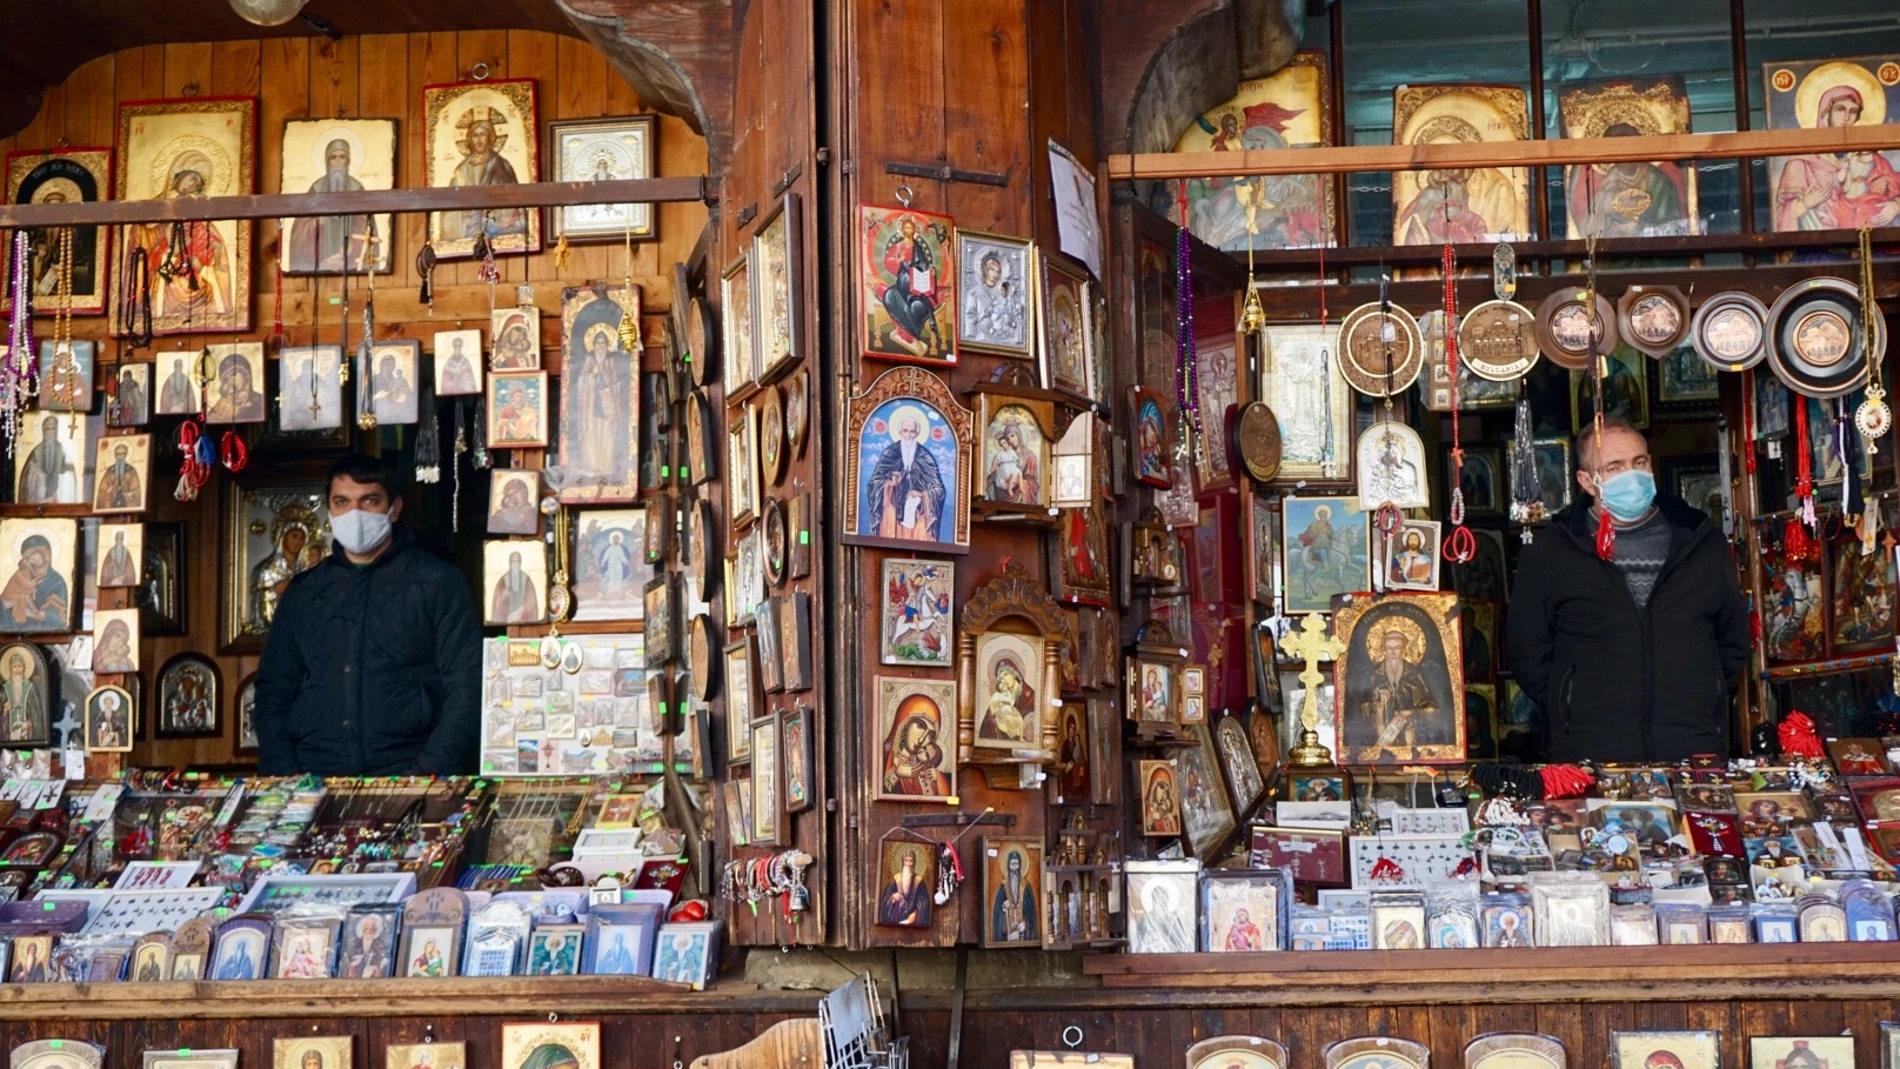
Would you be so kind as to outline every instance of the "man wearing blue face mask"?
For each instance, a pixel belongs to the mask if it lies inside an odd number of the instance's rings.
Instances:
[[[1577,438],[1577,482],[1584,495],[1563,510],[1523,555],[1509,607],[1504,652],[1516,681],[1540,711],[1545,754],[1553,761],[1675,761],[1702,753],[1729,754],[1729,689],[1750,656],[1750,631],[1737,573],[1719,522],[1676,497],[1657,494],[1646,439],[1621,419],[1605,418],[1600,433],[1589,427]],[[1599,555],[1597,533],[1605,512],[1615,535],[1612,551]]]
[[[333,464],[325,493],[333,546],[328,558],[291,578],[273,619],[256,680],[255,724],[259,743],[259,771],[264,774],[385,775],[448,775],[475,771],[479,738],[480,632],[466,580],[455,567],[418,547],[411,532],[395,523],[404,507],[393,468],[379,458],[357,454]]]

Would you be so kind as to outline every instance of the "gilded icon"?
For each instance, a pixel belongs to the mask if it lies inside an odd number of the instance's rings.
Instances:
[[[658,116],[634,116],[549,124],[548,134],[552,172],[551,182],[599,182],[653,178]],[[552,236],[576,242],[650,239],[657,236],[656,206],[648,202],[565,206],[548,211]]]
[[[12,633],[64,632],[71,628],[75,613],[77,524],[75,520],[43,518],[0,518],[0,548],[10,556],[14,566],[0,590],[0,631]]]
[[[849,424],[856,446],[847,450],[847,482],[855,488],[846,499],[845,538],[850,542],[899,548],[965,551],[968,545],[972,417],[939,378],[919,369],[902,368],[884,373],[851,402]]]
[[[562,309],[563,362],[559,460],[561,501],[572,504],[630,502],[639,496],[640,449],[634,430],[640,423],[638,352],[629,350],[620,334],[623,318],[638,324],[641,312],[639,291],[620,286],[593,286],[565,290]]]
[[[89,752],[129,752],[132,747],[134,720],[136,708],[128,691],[120,686],[103,685],[96,688],[86,697],[84,711],[84,733],[85,749]]]
[[[330,553],[330,534],[322,484],[310,483],[233,486],[226,497],[226,547],[223,644],[228,647],[260,648],[291,578],[322,561]],[[148,554],[148,584],[153,573]]]
[[[1041,838],[984,836],[980,845],[982,908],[980,916],[981,942],[984,947],[1040,945],[1044,843]]]
[[[1200,239],[1222,250],[1305,248],[1334,244],[1336,216],[1331,180],[1316,175],[1210,178],[1187,181],[1188,228]],[[1325,53],[1301,50],[1285,65],[1267,76],[1240,82],[1233,97],[1191,121],[1172,147],[1175,152],[1248,151],[1319,147],[1332,144],[1331,92]],[[1170,192],[1164,209],[1172,222],[1180,223],[1178,202]],[[1255,214],[1249,231],[1249,208]]]
[[[893,926],[928,928],[932,925],[933,894],[936,888],[936,850],[933,844],[893,837],[882,842],[880,876],[883,882],[878,901],[876,924]]]
[[[1671,161],[1602,163],[1570,166],[1565,169],[1566,226],[1568,239],[1676,236],[1698,232],[1697,175],[1693,168]],[[1586,82],[1562,86],[1557,93],[1565,138],[1627,137],[1684,134],[1691,132],[1690,106],[1683,79],[1679,75]]]
[[[958,348],[1028,359],[1032,354],[1030,331],[1033,318],[1030,303],[1032,254],[1027,240],[960,229],[957,236],[961,299],[958,315]]]
[[[13,204],[89,203],[113,199],[113,154],[111,149],[61,147],[10,152],[6,159],[6,200]],[[78,315],[95,315],[106,311],[110,229],[96,226],[72,228],[70,283],[71,311]],[[61,255],[56,228],[39,228],[31,231],[28,279],[36,307],[49,312],[58,305],[61,286]],[[10,307],[12,279],[0,283],[7,288],[6,302]]]
[[[1335,634],[1348,643],[1347,653],[1334,664],[1335,683],[1341,696],[1339,720],[1343,758],[1355,764],[1401,764],[1463,760],[1465,753],[1462,660],[1456,594],[1412,594],[1359,597],[1334,613]]]
[[[129,322],[126,309],[140,308],[149,296],[154,334],[241,332],[250,329],[252,221],[135,222],[117,230],[117,262],[128,263],[131,249],[147,249],[142,275],[133,278],[131,294],[121,273],[111,276],[111,331],[116,334],[145,329],[142,312],[137,323]],[[256,98],[201,97],[192,99],[126,103],[119,108],[117,197],[124,200],[192,200],[254,193]]]
[[[950,798],[956,794],[955,684],[945,681],[878,676],[877,737],[881,755],[879,777],[875,793],[879,800],[907,801]]]
[[[1498,242],[1531,237],[1527,170],[1483,167],[1396,172],[1393,176],[1393,243],[1401,245]],[[1526,90],[1515,86],[1440,84],[1398,86],[1394,92],[1394,144],[1407,145],[1526,140],[1529,135]]]
[[[538,128],[534,82],[528,78],[429,86],[424,88],[425,186],[432,188],[499,186],[538,182]],[[428,234],[438,257],[445,259],[476,257],[478,237],[496,254],[533,252],[540,250],[540,211],[520,207],[431,213]]]
[[[353,1036],[296,1036],[273,1039],[272,1069],[352,1069]]]
[[[884,664],[935,667],[950,667],[954,654],[953,620],[955,564],[945,561],[896,558],[887,558],[882,562],[880,659]]]
[[[858,239],[863,310],[859,341],[864,355],[884,359],[936,364],[955,364],[956,267],[953,244],[954,223],[949,217],[907,208],[861,205],[858,210]]]
[[[1900,150],[1843,154],[1828,152],[1768,159],[1774,231],[1809,231],[1891,226],[1900,215]],[[1769,129],[1839,128],[1885,124],[1900,116],[1900,56],[1888,55],[1764,64],[1765,104]]]
[[[147,504],[151,443],[150,434],[103,436],[98,439],[92,510],[95,514],[132,513],[144,511]]]

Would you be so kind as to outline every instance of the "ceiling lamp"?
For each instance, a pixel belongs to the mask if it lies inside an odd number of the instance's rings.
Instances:
[[[268,27],[282,25],[296,18],[308,0],[229,0],[232,7],[239,16],[256,25]]]

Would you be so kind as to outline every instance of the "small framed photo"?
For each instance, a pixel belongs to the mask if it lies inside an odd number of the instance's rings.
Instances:
[[[300,918],[296,919],[282,918],[277,921],[273,933],[273,949],[270,976],[275,979],[327,979],[333,975],[340,922]]]
[[[152,363],[129,362],[108,366],[105,371],[106,378],[105,389],[107,394],[106,417],[107,426],[116,428],[145,426],[151,419],[151,379]]]
[[[655,978],[672,982],[690,984],[696,990],[703,989],[717,970],[722,925],[717,921],[668,923],[661,928],[653,973]]]
[[[1381,563],[1384,585],[1387,590],[1437,591],[1440,587],[1441,543],[1441,522],[1425,520],[1404,520],[1397,531],[1384,540],[1385,558]]]
[[[537,926],[530,937],[528,976],[562,976],[579,974],[583,951],[586,926],[581,924],[551,924]]]
[[[385,1047],[385,1069],[465,1069],[467,1062],[465,1042],[428,1042],[416,1044],[390,1044]]]
[[[1197,885],[1201,865],[1196,860],[1168,861],[1127,861],[1124,906],[1127,912],[1128,949],[1132,953],[1194,953],[1197,945]]]
[[[492,449],[519,448],[545,448],[548,443],[548,375],[543,371],[497,372],[490,376],[487,393],[487,444]]]
[[[352,1069],[354,1036],[318,1036],[280,1037],[273,1040],[272,1069]]]

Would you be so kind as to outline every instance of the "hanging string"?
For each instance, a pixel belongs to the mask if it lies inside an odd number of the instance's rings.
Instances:
[[[1600,559],[1612,562],[1615,558],[1616,532],[1609,510],[1601,500],[1602,472],[1601,466],[1606,358],[1598,349],[1598,331],[1596,263],[1594,256],[1597,235],[1595,231],[1586,237],[1586,286],[1583,296],[1583,311],[1586,330],[1587,349],[1593,385],[1593,452],[1596,458],[1594,475],[1598,490],[1595,548]]]
[[[1461,395],[1455,271],[1455,248],[1448,240],[1441,249],[1441,271],[1443,287],[1443,328],[1447,374],[1451,387],[1451,451],[1452,473],[1450,482],[1448,522],[1453,526],[1440,547],[1443,557],[1459,564],[1470,563],[1476,556],[1475,536],[1464,524],[1466,505],[1462,491],[1462,471],[1464,456],[1461,441],[1459,413]]]
[[[30,280],[30,237],[23,227],[15,231],[12,261],[9,272],[14,300],[8,332],[8,354],[0,370],[0,430],[5,436],[8,456],[12,456],[23,412],[29,407],[35,388],[36,361],[31,358],[36,349],[32,321],[32,290]]]
[[[155,338],[150,284],[151,278],[150,252],[143,246],[137,246],[131,252],[123,269],[119,309],[120,335],[133,350],[152,347]]]
[[[429,484],[439,483],[441,476],[440,438],[433,381],[430,376],[420,376],[419,397],[421,423],[416,440],[416,479],[418,483]]]
[[[469,451],[466,417],[467,407],[466,398],[455,398],[453,404],[455,437],[452,448],[453,454],[450,460],[452,479],[452,500],[451,517],[452,531],[459,534],[459,504],[462,487],[461,456]]]
[[[431,241],[426,239],[416,256],[415,265],[419,280],[419,302],[427,308],[431,319],[434,315],[433,302],[433,273],[437,264],[437,256]]]
[[[1742,372],[1741,436],[1742,450],[1746,472],[1751,476],[1755,474],[1757,469],[1757,457],[1753,424],[1753,412],[1756,396],[1753,370],[1749,369]]]
[[[1807,409],[1808,398],[1797,394],[1793,399],[1797,461],[1797,476],[1795,488],[1801,522],[1811,530],[1815,524],[1814,489]]]
[[[283,318],[284,273],[282,267],[282,258],[278,257],[275,266],[275,288],[273,304],[273,321],[271,330],[266,343],[268,352],[274,356],[280,354],[286,342],[286,335]]]
[[[1191,438],[1194,452],[1202,451],[1202,417],[1199,400],[1197,347],[1194,326],[1191,234],[1184,224],[1177,230],[1176,251],[1177,291],[1177,344],[1176,391],[1177,405]],[[1182,220],[1187,220],[1186,183],[1180,185],[1179,200]]]
[[[368,217],[369,224],[360,265],[364,273],[367,290],[363,308],[362,337],[358,344],[359,404],[358,426],[365,430],[375,429],[378,425],[374,401],[372,352],[371,347],[374,336],[375,261],[374,256],[377,240],[373,217]]]

